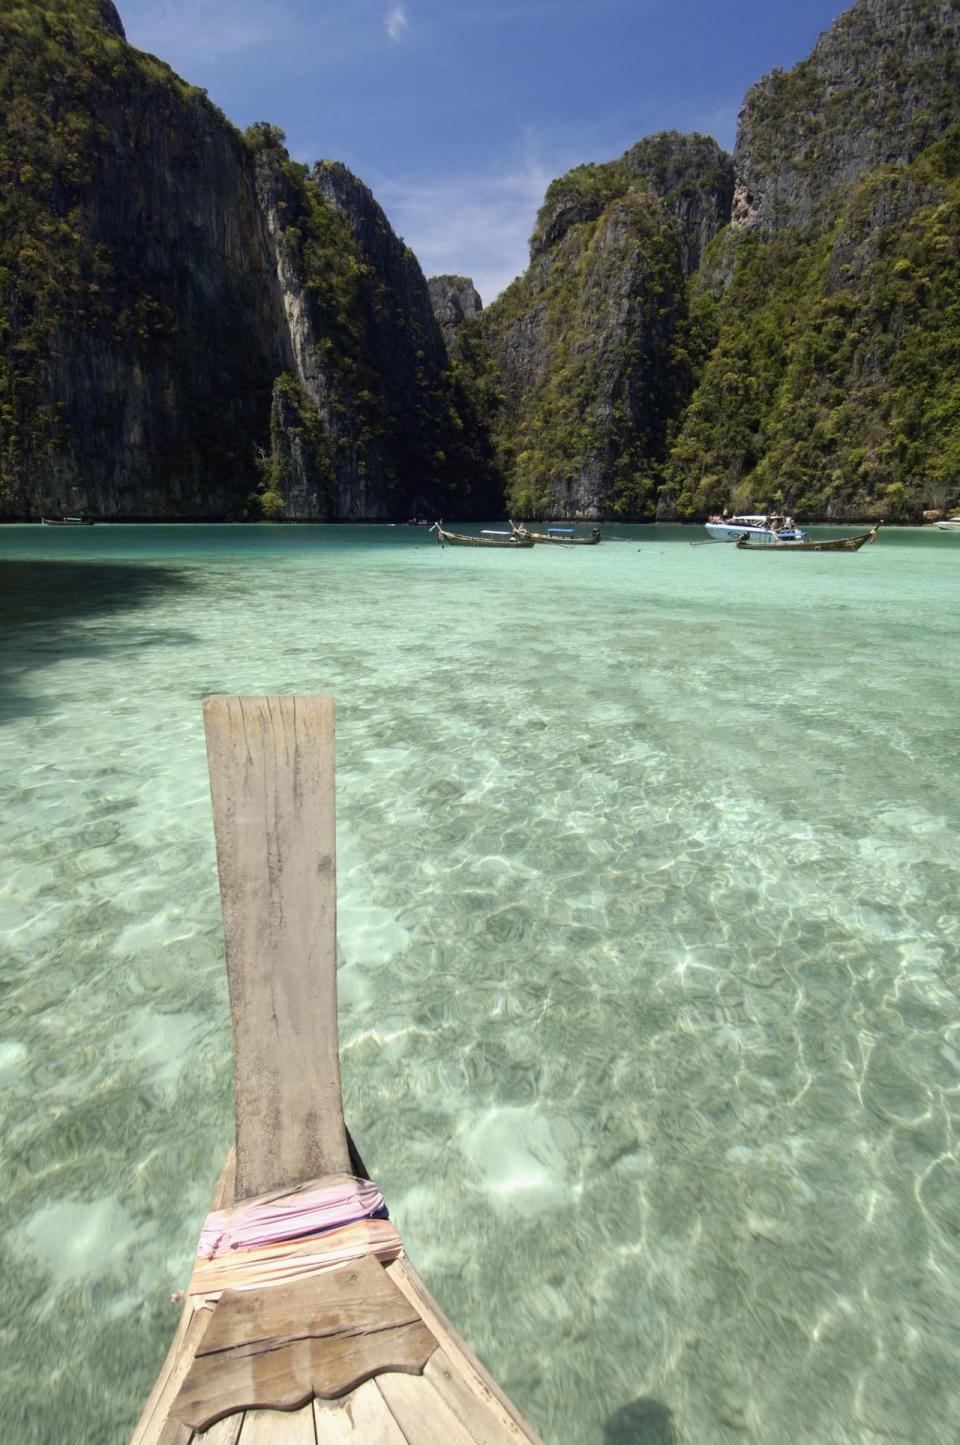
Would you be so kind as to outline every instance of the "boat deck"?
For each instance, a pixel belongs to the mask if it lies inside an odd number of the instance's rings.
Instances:
[[[305,1201],[367,1188],[342,1115],[336,1001],[334,761],[333,704],[329,697],[207,698],[204,708],[235,1050],[236,1149],[222,1172],[176,1334],[133,1435],[131,1445],[323,1445],[340,1441],[381,1445],[504,1445],[540,1441],[444,1316],[403,1251],[401,1240],[381,1209],[309,1229],[270,1225],[266,1245],[249,1221],[282,1216]]]
[[[297,1409],[238,1409],[201,1430],[180,1419],[174,1408],[211,1326],[213,1312],[195,1312],[188,1301],[164,1365],[133,1436],[133,1445],[310,1445],[362,1445],[414,1445],[414,1441],[432,1445],[539,1445],[539,1438],[523,1420],[436,1305],[408,1260],[400,1259],[385,1268],[370,1261],[401,1294],[411,1319],[420,1320],[430,1336],[429,1353],[418,1375],[388,1369],[360,1382],[337,1399],[313,1398]]]

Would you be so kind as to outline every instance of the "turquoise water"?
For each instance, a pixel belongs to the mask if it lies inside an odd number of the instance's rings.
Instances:
[[[550,1443],[956,1441],[960,1410],[960,1000],[960,537],[892,530],[856,555],[746,555],[681,528],[622,528],[601,548],[503,553],[439,548],[414,528],[99,527],[91,529],[0,528],[0,748],[5,804],[0,822],[0,1265],[0,1439],[123,1442],[153,1381],[178,1315],[167,1296],[182,1283],[232,1127],[230,1039],[200,707],[207,692],[332,691],[337,699],[341,1035],[347,1120],[423,1275],[468,1339]]]

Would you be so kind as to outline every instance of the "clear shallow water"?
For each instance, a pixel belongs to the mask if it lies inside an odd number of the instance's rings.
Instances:
[[[106,527],[78,530],[0,528],[0,749],[5,805],[0,823],[0,1265],[0,1437],[21,1442],[124,1441],[152,1382],[177,1318],[167,1295],[181,1285],[232,1127],[230,1040],[200,708],[206,692],[331,691],[337,696],[341,1031],[347,1118],[420,1270],[469,1340],[550,1443],[955,1441],[960,1413],[960,1000],[960,628],[960,538],[893,531],[856,555],[746,556],[682,528],[620,528],[633,544],[499,554],[437,548],[417,530],[376,528]]]

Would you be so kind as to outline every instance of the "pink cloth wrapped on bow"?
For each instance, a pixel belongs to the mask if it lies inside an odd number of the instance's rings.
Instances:
[[[213,1259],[198,1258],[187,1291],[196,1310],[212,1305],[224,1290],[239,1291],[277,1286],[311,1275],[341,1268],[366,1255],[372,1255],[385,1265],[403,1254],[402,1242],[390,1220],[368,1218],[325,1232],[318,1237],[275,1243],[268,1246],[227,1252]]]
[[[374,1215],[386,1213],[385,1200],[377,1187],[372,1181],[344,1176],[330,1183],[305,1185],[285,1193],[247,1201],[235,1207],[211,1212],[206,1218],[199,1237],[197,1256],[210,1260],[231,1250],[255,1249],[285,1241],[312,1237]]]

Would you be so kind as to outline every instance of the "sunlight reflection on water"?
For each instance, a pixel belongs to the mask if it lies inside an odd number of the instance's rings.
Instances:
[[[958,998],[960,542],[895,532],[861,553],[780,558],[691,546],[684,528],[609,528],[633,544],[512,554],[443,550],[406,528],[99,527],[83,534],[16,527],[0,531],[5,809],[0,828],[3,1305],[2,1435],[24,1441],[123,1441],[145,1398],[176,1321],[167,1295],[180,1286],[232,1127],[230,1037],[200,711],[206,692],[331,691],[337,696],[341,1031],[347,1118],[418,1265],[462,1332],[550,1442],[953,1439],[960,1406],[954,1355],[960,1330],[960,1004]]]

